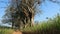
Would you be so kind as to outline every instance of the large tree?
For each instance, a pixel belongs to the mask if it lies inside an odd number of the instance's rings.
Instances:
[[[11,3],[8,9],[7,8],[8,12],[7,10],[5,14],[6,16],[4,17],[8,16],[6,17],[9,17],[7,20],[5,19],[5,22],[11,22],[13,27],[14,26],[14,22],[15,24],[20,26],[20,25],[22,22],[25,26],[27,24],[34,25],[34,16],[39,12],[41,11],[37,11],[37,8],[36,8],[38,4],[41,4],[42,0],[11,0]],[[55,1],[51,0],[49,1],[53,1],[53,2]],[[44,1],[45,0],[43,0],[43,1]],[[9,16],[9,15],[10,15],[11,16]]]
[[[35,16],[35,14],[37,14],[37,12],[39,12],[39,11],[36,11],[38,9],[36,8],[38,4],[40,4],[41,3],[40,0],[11,0],[11,3],[8,9],[7,9],[6,14],[5,14],[7,17],[10,17],[7,19],[8,21],[7,22],[12,22],[12,26],[14,25],[14,22],[16,24],[17,23],[18,24],[19,23],[20,26],[21,22],[23,22],[24,25],[30,24],[30,26],[34,24],[34,16]],[[11,18],[10,20],[9,18]],[[8,14],[9,14],[9,15]],[[9,16],[10,15],[10,16]]]
[[[25,20],[27,21],[23,23],[25,24],[29,23],[31,27],[34,23],[34,17],[37,11],[38,12],[37,10],[36,12],[37,7],[36,9],[36,5],[40,4],[40,0],[14,0],[16,1],[13,3],[13,2],[12,0],[13,5],[12,3],[12,5],[16,7],[13,8],[17,9],[16,14],[19,14],[17,15],[21,17],[20,19],[24,21]],[[24,20],[22,19],[21,18],[24,18]],[[16,3],[16,5],[14,4],[14,3]],[[22,15],[23,15],[24,16],[22,16]]]

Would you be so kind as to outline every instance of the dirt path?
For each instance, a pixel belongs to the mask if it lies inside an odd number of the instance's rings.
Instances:
[[[13,34],[22,34],[22,32],[20,31],[14,31]]]

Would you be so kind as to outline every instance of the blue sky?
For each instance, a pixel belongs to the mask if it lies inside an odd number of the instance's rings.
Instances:
[[[46,17],[52,18],[53,17],[58,13],[60,13],[60,6],[57,4],[49,1],[45,1],[45,2],[41,4],[42,5],[37,8],[40,8],[42,10],[42,14],[40,15],[36,15],[34,21],[41,21],[46,20]],[[6,7],[8,5],[4,3],[2,3],[0,2],[0,21],[1,23],[2,16],[3,16],[5,12],[4,13],[5,9],[6,8],[1,8],[2,7]],[[10,0],[0,0],[1,1],[8,2]]]
[[[51,1],[46,1],[43,3],[42,4],[39,8],[41,8],[42,12],[42,14],[40,15],[36,15],[35,20],[36,21],[42,21],[46,20],[46,17],[52,18],[58,13],[60,13],[60,5],[56,4],[58,3],[49,2]]]

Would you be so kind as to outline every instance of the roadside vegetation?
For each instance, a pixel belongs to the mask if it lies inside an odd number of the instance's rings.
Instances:
[[[60,34],[60,15],[58,14],[56,14],[58,15],[53,18],[47,20],[49,21],[44,21],[41,23],[35,24],[34,27],[29,27],[22,29],[23,34],[33,34],[31,33],[36,34]],[[0,34],[11,34],[13,31],[13,29],[5,28],[0,28]]]
[[[0,28],[0,34],[12,34],[13,30],[11,29],[4,28]]]

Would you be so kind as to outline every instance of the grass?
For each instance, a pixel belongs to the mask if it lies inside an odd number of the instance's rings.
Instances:
[[[28,34],[32,34],[31,33],[32,32],[34,34],[60,34],[60,16],[58,19],[56,16],[56,18],[43,22],[39,24],[39,23],[33,27],[25,28],[23,31],[25,34],[26,30]],[[29,33],[29,32],[30,32],[30,33]]]
[[[31,34],[31,32],[35,34],[37,33],[38,34],[55,34],[59,33],[60,34],[60,24],[51,22],[52,23],[48,22],[50,23],[43,23],[36,25],[33,27],[28,27],[23,29],[23,33],[25,34],[26,33]],[[12,34],[13,30],[11,29],[4,28],[6,29],[2,28],[4,29],[0,29],[0,34]]]
[[[8,28],[2,29],[0,27],[0,34],[12,34],[13,30],[11,29],[6,29]]]
[[[38,24],[33,27],[28,27],[23,29],[22,32],[25,34],[32,34],[30,33],[37,34],[60,34],[60,24],[57,22],[52,22],[54,21],[50,22],[46,22]],[[0,29],[0,34],[12,34],[13,30],[11,29],[4,28]]]

